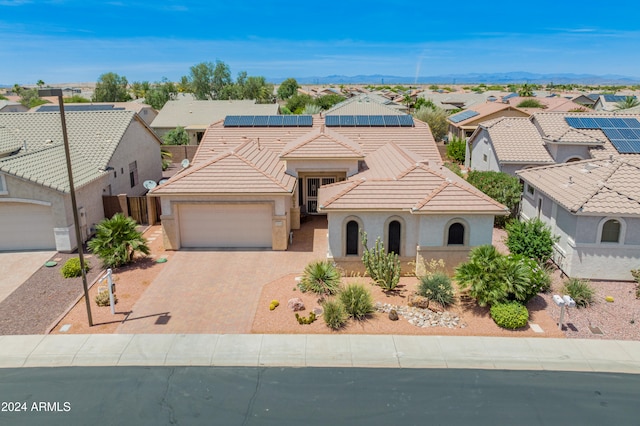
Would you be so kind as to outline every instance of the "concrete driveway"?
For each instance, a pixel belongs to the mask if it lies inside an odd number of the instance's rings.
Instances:
[[[19,252],[0,252],[0,303],[40,268],[43,264],[54,256],[58,252],[54,251],[23,251]]]
[[[264,285],[289,274],[301,274],[307,264],[313,260],[326,258],[327,242],[326,218],[315,218],[299,231],[294,231],[294,242],[287,252],[267,251],[177,251],[170,256],[168,263],[137,302],[127,320],[117,328],[117,333],[250,333],[253,320],[259,298]]]

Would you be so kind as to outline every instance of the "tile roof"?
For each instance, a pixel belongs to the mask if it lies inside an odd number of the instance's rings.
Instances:
[[[186,100],[169,100],[160,111],[151,124],[151,128],[174,128],[178,126],[204,129],[213,123],[218,121],[229,115],[277,115],[279,107],[278,104],[256,104],[254,100],[220,100],[216,101],[202,100]]]
[[[477,123],[482,122],[484,118],[496,113],[506,110],[511,110],[520,112],[524,116],[529,116],[530,114],[523,110],[515,107],[511,105],[497,102],[488,102],[476,105],[468,109],[476,112],[479,114],[457,123],[450,123],[458,127],[466,126],[473,123]]]
[[[319,191],[318,200],[320,211],[343,210],[402,210],[414,213],[449,213],[453,212],[507,214],[507,208],[493,200],[439,164],[434,167],[423,164],[415,164],[396,177],[368,179],[357,175],[345,181],[321,187]]]
[[[13,152],[21,148],[23,144],[20,140],[16,138],[16,135],[4,127],[0,127],[0,158]]]
[[[398,109],[402,105],[394,105],[394,102],[382,96],[371,93],[357,95],[335,105],[324,113],[326,115],[403,115],[406,114]]]
[[[252,140],[248,140],[243,143],[221,154],[193,166],[174,176],[165,183],[153,189],[151,193],[155,195],[178,194],[226,194],[283,193],[291,193],[296,185],[296,178],[287,174],[283,163],[276,153]]]
[[[64,192],[69,190],[67,183],[62,131],[59,113],[0,113],[0,138],[0,145],[9,146],[17,142],[22,148],[18,153],[9,157],[0,158],[0,170]],[[65,113],[69,142],[71,150],[75,185],[78,187],[104,175],[103,169],[108,166],[112,156],[130,125],[136,116],[134,111],[91,111]]]
[[[485,129],[488,134],[500,163],[553,164],[554,160],[547,150],[545,146],[542,138],[536,127],[529,118],[523,117],[505,117],[486,123],[482,123],[481,127]],[[481,140],[478,138],[474,138],[473,142]]]
[[[578,162],[539,167],[516,172],[521,178],[548,196],[569,211],[581,215],[640,215],[640,154],[613,157],[609,159],[593,159]]]
[[[324,158],[354,158],[359,159],[363,158],[363,153],[361,148],[358,144],[346,137],[322,125],[299,138],[288,143],[281,152],[281,158],[286,159],[301,158],[299,159]]]

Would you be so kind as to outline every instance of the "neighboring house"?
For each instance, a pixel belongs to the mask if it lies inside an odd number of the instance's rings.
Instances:
[[[550,227],[553,234],[561,237],[554,247],[553,259],[563,272],[570,277],[603,280],[632,280],[630,270],[640,267],[640,178],[640,154],[610,156],[606,159],[594,159],[571,163],[554,165],[519,171],[518,176],[526,183],[521,203],[521,218],[526,219],[538,217]]]
[[[361,94],[345,100],[335,105],[322,115],[405,115],[406,107],[402,107],[384,97],[373,94]]]
[[[138,102],[93,102],[91,103],[65,103],[65,112],[82,111],[97,111],[122,110],[133,111],[148,125],[150,125],[158,114],[156,110],[149,105]],[[56,105],[48,105],[48,104],[35,107],[31,110],[34,112],[59,112],[59,107],[56,101]]]
[[[582,105],[591,109],[593,109],[594,106],[598,96],[592,97],[584,94],[580,94],[572,98],[572,101],[577,104]]]
[[[358,263],[362,252],[359,241],[360,231],[366,231],[372,244],[379,235],[404,261],[415,260],[418,256],[444,258],[452,267],[465,257],[472,246],[491,243],[494,216],[507,213],[505,207],[490,199],[442,166],[442,162],[428,125],[407,115],[366,116],[325,115],[321,116],[261,116],[251,117],[229,116],[209,127],[189,168],[151,191],[151,195],[160,197],[166,248],[176,250],[190,247],[287,249],[291,230],[299,228],[302,214],[327,214],[329,225],[329,257],[349,265]]]
[[[67,252],[76,249],[76,239],[73,221],[64,147],[59,113],[28,113],[0,113],[0,250],[52,249]],[[158,181],[162,176],[160,153],[160,141],[136,113],[122,110],[71,112],[65,114],[72,161],[72,165],[82,239],[86,240],[94,231],[96,224],[104,218],[102,196],[124,194],[140,197],[147,192],[142,183],[146,180]]]
[[[454,137],[465,139],[471,136],[482,122],[503,117],[529,117],[530,113],[511,105],[497,102],[486,102],[448,117],[449,126],[448,131],[448,136],[450,140]]]
[[[595,158],[607,158],[611,155],[627,154],[617,150],[615,144],[606,136],[616,134],[605,129],[578,125],[573,126],[569,123],[575,119],[601,119],[640,118],[640,114],[630,114],[625,112],[593,114],[540,112],[535,114],[530,118],[505,118],[482,123],[474,134],[468,139],[465,165],[474,170],[489,170],[506,172],[513,175],[518,170],[548,164],[571,162]]]
[[[582,111],[586,112],[591,111],[587,107],[566,98],[556,96],[550,97],[525,97],[513,96],[508,98],[507,102],[511,105],[519,108],[532,114],[544,110],[544,112],[577,112]],[[519,107],[519,104],[528,99],[532,99],[539,102],[544,108],[529,108]]]
[[[150,126],[162,140],[165,134],[179,126],[185,128],[189,136],[189,145],[199,145],[205,131],[211,124],[223,119],[228,115],[275,115],[279,113],[279,104],[256,104],[254,100],[190,100],[186,98],[182,100],[171,100],[166,103],[152,122]]]
[[[636,100],[636,96],[631,95],[599,95],[597,99],[594,104],[593,109],[597,111],[615,111],[619,109],[619,102],[624,102],[628,96],[630,96]]]
[[[20,103],[6,100],[0,100],[0,113],[13,112],[24,112],[28,111],[28,108]]]
[[[464,109],[468,109],[472,107],[486,103],[491,98],[496,99],[496,96],[500,96],[502,92],[490,91],[491,92],[479,93],[462,93],[456,92],[452,93],[422,92],[419,96],[432,101],[439,108],[449,111]]]

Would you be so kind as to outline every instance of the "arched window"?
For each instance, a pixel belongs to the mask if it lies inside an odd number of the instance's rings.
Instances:
[[[465,228],[463,224],[458,222],[450,224],[448,231],[447,245],[464,245],[464,238]]]
[[[580,161],[582,161],[582,158],[578,157],[572,157],[568,159],[567,158],[566,163],[570,163]]]
[[[346,255],[358,255],[359,237],[359,224],[354,220],[352,220],[347,223],[346,228]]]
[[[388,252],[392,252],[398,255],[402,254],[400,253],[401,240],[401,225],[399,221],[394,220],[389,223],[388,228]]]
[[[610,219],[605,222],[602,227],[601,237],[600,242],[607,243],[618,243],[620,240],[621,225],[620,221],[614,219]]]

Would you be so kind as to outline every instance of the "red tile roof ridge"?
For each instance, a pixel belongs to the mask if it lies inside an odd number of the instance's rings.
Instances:
[[[322,124],[319,128],[315,128],[307,134],[305,134],[289,143],[285,146],[280,154],[281,157],[285,157],[292,152],[324,136],[355,154],[362,156],[363,154],[358,144],[347,137],[334,132],[327,128]]]

